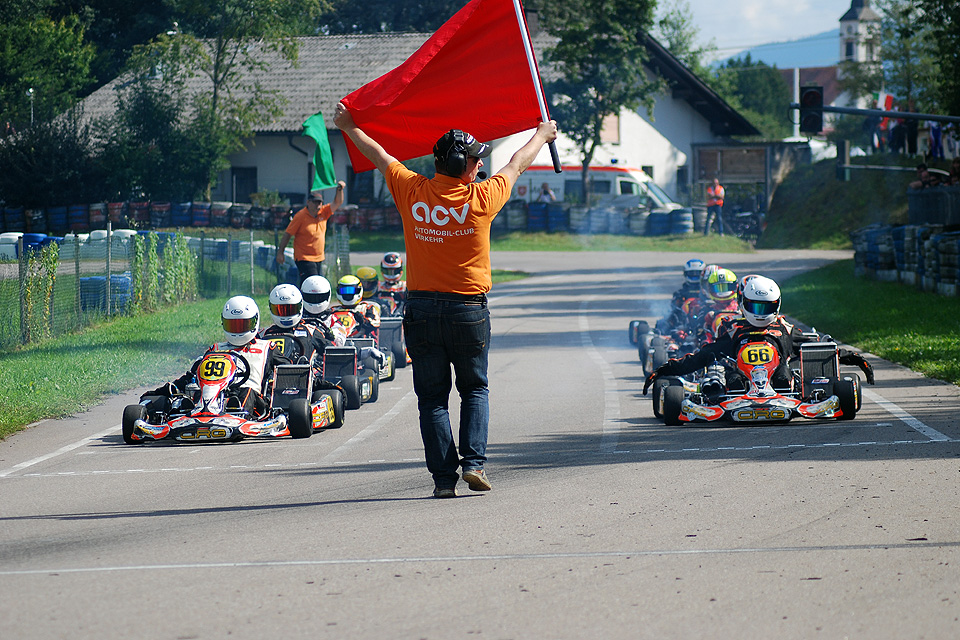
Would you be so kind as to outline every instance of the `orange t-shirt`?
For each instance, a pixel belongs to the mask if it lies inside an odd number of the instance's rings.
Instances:
[[[293,236],[294,259],[315,262],[323,262],[325,255],[325,237],[327,221],[333,214],[331,205],[325,204],[319,208],[317,217],[312,216],[305,207],[295,214],[285,231],[289,235]]]
[[[490,227],[493,219],[510,198],[512,186],[507,178],[498,174],[481,183],[464,184],[459,178],[438,174],[432,180],[411,171],[399,162],[394,162],[386,169],[386,182],[402,218],[407,261],[406,270],[408,290],[434,291],[469,295],[488,292],[492,286],[490,258]]]

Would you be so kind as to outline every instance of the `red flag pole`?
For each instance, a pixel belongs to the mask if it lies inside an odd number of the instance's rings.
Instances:
[[[535,62],[529,35],[521,7],[520,0],[513,0],[514,7],[532,79],[540,108],[542,121],[547,122],[548,118],[545,100],[540,79]],[[556,173],[562,172],[559,156],[555,141],[549,143],[549,147],[554,167]]]

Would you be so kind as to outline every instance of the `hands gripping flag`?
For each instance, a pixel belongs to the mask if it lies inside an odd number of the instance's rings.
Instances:
[[[446,131],[456,128],[466,129],[478,139],[487,141],[536,127],[546,116],[546,107],[538,102],[539,72],[532,76],[533,57],[528,59],[524,44],[526,26],[518,21],[518,0],[472,0],[442,26],[410,58],[393,70],[351,93],[342,100],[358,126],[379,142],[388,153],[401,161],[430,154],[434,143]],[[345,135],[346,143],[354,171],[360,172],[374,168]]]

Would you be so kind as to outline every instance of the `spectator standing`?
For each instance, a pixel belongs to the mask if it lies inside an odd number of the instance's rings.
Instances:
[[[538,202],[545,203],[556,202],[556,197],[554,191],[550,188],[548,183],[544,182],[541,187],[541,191],[538,198]]]
[[[715,177],[712,184],[707,187],[706,192],[707,218],[704,231],[705,236],[709,234],[714,218],[716,219],[720,237],[724,235],[722,215],[722,210],[725,192],[717,177]]]
[[[462,130],[450,130],[438,139],[433,149],[436,174],[431,180],[408,169],[359,127],[343,103],[338,103],[333,121],[384,176],[402,218],[407,258],[407,299],[403,324],[413,368],[414,389],[417,394],[426,465],[433,478],[436,498],[455,498],[459,470],[472,491],[486,491],[492,489],[484,471],[489,419],[488,360],[491,332],[486,293],[491,289],[490,228],[493,219],[508,200],[519,175],[531,165],[540,149],[557,138],[557,125],[552,121],[540,124],[532,137],[497,174],[479,184],[474,182],[490,147]],[[451,365],[460,397],[459,457],[453,436],[447,407],[452,384]]]
[[[934,159],[944,159],[944,153],[942,141],[942,127],[940,123],[935,121],[928,121],[929,133],[929,139],[930,157]]]
[[[294,258],[298,271],[300,285],[307,278],[314,275],[322,275],[322,268],[325,257],[325,237],[328,221],[343,203],[345,182],[338,181],[333,202],[328,205],[324,205],[322,191],[311,191],[305,207],[297,212],[287,227],[278,245],[276,260],[282,266],[285,262],[284,251],[291,238],[293,238]]]

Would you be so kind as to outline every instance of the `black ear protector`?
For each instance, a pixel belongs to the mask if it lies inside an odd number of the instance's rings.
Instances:
[[[447,152],[445,164],[448,174],[452,176],[460,176],[466,171],[467,163],[467,151],[464,131],[458,130],[452,130],[454,141]]]

